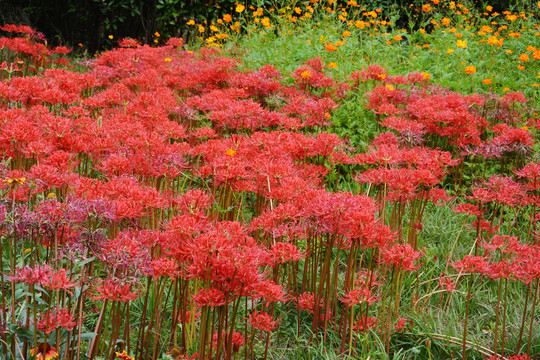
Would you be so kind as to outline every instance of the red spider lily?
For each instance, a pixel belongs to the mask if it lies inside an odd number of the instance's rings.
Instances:
[[[345,294],[341,301],[345,304],[350,307],[356,305],[358,305],[363,303],[372,304],[380,300],[380,296],[376,296],[372,295],[370,290],[365,288],[357,288],[359,289],[354,289]]]
[[[52,269],[48,264],[43,266],[38,264],[33,268],[26,266],[22,268],[17,267],[14,274],[8,275],[8,278],[12,281],[21,281],[28,285],[33,284],[40,284],[46,281],[48,281],[49,275]]]
[[[440,288],[451,293],[455,291],[457,284],[454,282],[452,280],[449,276],[447,276],[443,273],[442,272],[438,280],[438,284]]]
[[[373,317],[359,317],[359,318],[355,326],[354,325],[354,330],[361,333],[366,333],[370,330],[368,329],[374,328],[377,324],[377,318]]]
[[[224,293],[220,290],[213,288],[208,289],[201,289],[193,296],[193,300],[197,307],[202,307],[206,306],[215,307],[220,306],[226,304],[226,298]]]
[[[498,250],[504,253],[514,253],[519,251],[522,245],[517,241],[517,237],[513,236],[503,235],[495,235],[490,241],[489,243],[482,243],[481,246],[489,252],[492,252]]]
[[[466,255],[463,259],[452,264],[453,267],[458,271],[469,272],[473,273],[476,272],[481,274],[485,274],[488,268],[488,264],[484,257],[471,255]]]
[[[293,244],[288,243],[284,243],[278,242],[273,245],[269,253],[275,258],[274,263],[283,263],[291,261],[298,261],[306,256],[299,251],[297,246]]]
[[[415,265],[414,262],[422,256],[422,252],[414,250],[411,245],[407,244],[403,245],[397,244],[390,247],[382,250],[382,256],[381,263],[393,265],[397,269],[402,269],[408,271],[414,271],[418,269],[421,265]]]
[[[223,341],[227,342],[230,337],[232,340],[232,349],[235,353],[239,351],[242,346],[244,346],[245,342],[245,335],[242,334],[237,332],[233,332],[232,334],[228,334],[224,331],[222,331],[221,336],[223,340]],[[214,334],[213,336],[212,343],[215,348],[216,348],[223,345],[218,343],[219,334]]]
[[[315,300],[315,296],[314,294],[310,292],[306,292],[299,295],[297,299],[298,304],[298,308],[302,310],[306,310],[313,314],[314,312]],[[319,307],[323,307],[322,298]]]
[[[251,326],[258,330],[262,330],[267,332],[271,332],[277,328],[277,321],[272,321],[272,316],[267,313],[261,313],[254,311],[249,315],[249,319]]]
[[[464,203],[460,203],[454,210],[455,213],[462,213],[466,214],[470,216],[475,216],[479,217],[483,215],[484,211],[480,210],[478,206],[473,204]]]
[[[282,302],[287,300],[285,293],[281,285],[279,285],[272,281],[263,281],[259,283],[252,286],[254,289],[252,297],[255,298],[262,298],[269,302]]]
[[[394,325],[394,329],[397,331],[401,331],[407,324],[412,324],[412,320],[401,317],[401,318],[398,319],[396,325]]]
[[[65,330],[71,331],[77,324],[73,319],[69,309],[65,308],[54,308],[39,317],[36,321],[36,328],[40,331],[45,332],[46,335],[54,331],[57,327],[61,327],[67,329]]]
[[[41,281],[42,286],[48,289],[54,290],[61,289],[71,289],[76,287],[79,283],[72,283],[70,278],[68,277],[65,269],[61,269],[57,271],[50,269],[47,273],[47,278]]]
[[[124,283],[117,279],[111,278],[104,281],[98,279],[98,285],[95,289],[97,296],[91,298],[93,301],[102,300],[107,300],[123,302],[128,302],[136,299],[140,297],[141,295],[140,291],[132,291],[133,284],[128,282]]]
[[[189,310],[188,310],[178,315],[178,321],[182,323],[186,323],[194,321],[194,322],[198,322],[200,320],[201,312],[198,308],[193,312]]]

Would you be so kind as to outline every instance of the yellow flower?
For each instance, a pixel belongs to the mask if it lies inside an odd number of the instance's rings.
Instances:
[[[513,53],[513,51],[509,49],[505,51],[506,53],[511,54]]]
[[[511,90],[509,89],[511,88],[505,87],[504,86],[503,91],[507,92]]]
[[[225,153],[227,155],[233,157],[236,155],[237,151],[236,151],[232,149],[227,149]]]
[[[450,19],[446,17],[442,19],[441,22],[443,25],[444,26],[446,27],[450,25]]]
[[[306,70],[301,73],[301,77],[304,79],[311,77],[311,72],[308,70]]]
[[[454,50],[450,48],[447,49],[447,54],[450,54],[454,52]]]
[[[185,24],[190,25],[194,25],[195,23],[196,22],[192,19],[190,20]]]
[[[492,83],[492,79],[484,79],[482,80],[483,84],[488,85]]]
[[[301,14],[302,12],[301,8],[297,7],[296,8],[295,6],[294,11],[296,14]]]
[[[226,14],[223,16],[223,20],[228,23],[231,21],[232,21],[232,16],[230,14]]]
[[[166,62],[170,62],[173,60],[170,58],[165,58],[164,61]]]
[[[112,40],[114,38],[113,35],[109,35],[108,38]]]
[[[467,46],[467,40],[457,40],[456,45],[459,48],[466,48]]]
[[[426,72],[422,72],[421,74],[422,76],[425,80],[429,80],[431,77],[431,75],[430,74]]]
[[[493,8],[492,6],[488,5],[487,7],[486,5],[486,10],[487,12],[491,12]]]
[[[361,29],[363,29],[365,26],[365,22],[363,21],[358,20],[356,21],[355,22],[355,26]]]
[[[347,37],[351,35],[351,32],[347,30],[345,31],[344,31],[342,35],[345,37]]]
[[[159,31],[158,33],[157,30],[154,34],[154,36],[159,37],[160,37]]]
[[[396,41],[401,41],[402,39],[403,38],[399,35],[395,35],[393,39]]]
[[[386,85],[385,85],[388,90],[393,91],[394,91],[394,87],[388,84]]]
[[[385,74],[378,74],[377,77],[378,78],[382,80],[386,79],[387,75]],[[368,60],[367,58],[366,60]]]
[[[522,53],[524,54],[522,54],[519,56],[519,60],[522,62],[526,62],[530,59],[529,58],[528,54]]]
[[[337,68],[337,64],[335,62],[331,62],[328,66],[330,68]]]
[[[470,65],[465,68],[465,72],[470,75],[474,74],[476,72],[476,68],[474,66]]]
[[[215,25],[211,25],[210,28],[210,30],[214,32],[218,32],[219,30]]]
[[[236,7],[235,11],[239,13],[241,13],[245,10],[245,6],[242,4],[237,4]]]
[[[262,19],[261,22],[263,25],[264,26],[268,28],[269,26],[270,28],[270,19],[267,17],[266,17]]]
[[[201,33],[203,33],[205,30],[204,26],[200,25],[198,27],[198,31]]]

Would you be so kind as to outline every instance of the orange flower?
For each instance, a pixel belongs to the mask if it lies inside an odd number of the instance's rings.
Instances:
[[[524,54],[522,54],[519,56],[519,60],[522,62],[526,62],[530,59],[529,58],[528,54],[522,53]]]
[[[245,10],[245,6],[242,4],[237,4],[236,7],[235,11],[239,13],[241,13]]]
[[[506,87],[502,89],[504,90],[503,91],[507,92],[510,91],[510,88]]]
[[[399,35],[396,35],[393,39],[396,41],[401,41],[402,39],[403,38]]]
[[[429,12],[431,9],[431,5],[429,4],[426,4],[422,5],[422,10],[425,12]]]
[[[425,80],[429,80],[431,77],[431,75],[430,74],[426,72],[422,72],[421,74],[422,76]]]
[[[492,79],[483,79],[482,81],[484,82],[482,83],[488,85],[492,83]]]
[[[226,14],[223,16],[223,20],[228,23],[231,21],[232,21],[232,16],[230,14]]]
[[[466,48],[467,46],[467,40],[457,40],[456,45],[459,48]]]
[[[336,47],[335,45],[331,43],[327,43],[327,46],[326,44],[325,48],[328,52],[332,52],[336,51]]]
[[[306,70],[301,73],[301,77],[304,79],[310,78],[311,76],[311,72],[308,70]]]
[[[351,35],[351,32],[347,30],[345,31],[344,31],[342,35],[345,37],[347,37]]]
[[[470,75],[474,74],[476,72],[476,68],[474,66],[470,65],[465,68],[465,72]]]
[[[236,151],[232,149],[227,149],[225,153],[227,155],[233,157],[236,155],[237,151]]]
[[[524,66],[520,65],[519,65],[516,67],[520,70],[524,70],[526,68]]]
[[[328,66],[330,68],[337,68],[337,64],[335,62],[331,62]]]

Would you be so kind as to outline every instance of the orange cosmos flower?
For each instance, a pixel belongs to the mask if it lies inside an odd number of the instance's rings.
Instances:
[[[401,41],[402,39],[403,38],[399,35],[396,35],[393,39],[396,41]]]
[[[429,12],[431,9],[431,5],[429,4],[426,4],[422,5],[422,10],[425,12]]]
[[[327,51],[332,52],[336,51],[336,46],[334,44],[330,43],[328,43],[325,47],[325,48]]]
[[[337,64],[335,62],[331,62],[328,66],[328,67],[333,68],[337,68]]]
[[[421,74],[422,76],[425,80],[429,80],[431,77],[431,75],[430,74],[426,72],[422,72]]]
[[[230,14],[226,14],[223,16],[223,20],[228,23],[231,21],[232,21],[232,16]]]
[[[470,65],[465,68],[465,72],[470,75],[474,74],[476,72],[476,68],[474,66]]]
[[[242,4],[237,4],[236,7],[235,11],[239,13],[241,13],[245,10],[245,6]]]
[[[483,79],[482,81],[484,82],[482,83],[487,85],[492,83],[492,79]]]
[[[524,53],[520,55],[519,60],[522,62],[526,62],[530,59],[529,58],[528,54],[527,54]]]
[[[237,151],[236,151],[232,149],[227,149],[225,153],[227,155],[233,157],[236,155]]]
[[[457,40],[456,45],[459,48],[466,48],[467,46],[467,40]]]

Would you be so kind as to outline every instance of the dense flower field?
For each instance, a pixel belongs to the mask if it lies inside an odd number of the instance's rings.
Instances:
[[[539,314],[540,254],[540,165],[537,152],[540,121],[535,102],[519,91],[461,93],[439,85],[428,72],[414,71],[400,74],[373,63],[340,76],[332,76],[336,64],[314,56],[286,74],[270,64],[246,71],[240,57],[227,56],[215,47],[189,51],[178,37],[152,47],[127,39],[91,60],[68,60],[66,48],[49,49],[36,32],[25,26],[1,26],[0,135],[0,238],[0,359],[246,359],[291,358],[394,359],[537,359],[540,352]],[[331,132],[334,117],[353,98],[369,112],[378,131],[362,148]],[[537,48],[527,50],[536,62]]]

